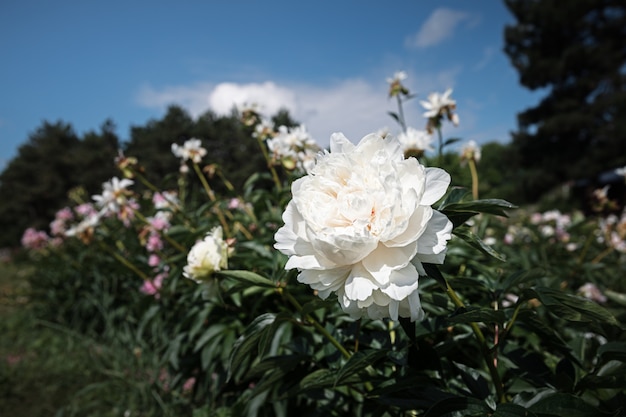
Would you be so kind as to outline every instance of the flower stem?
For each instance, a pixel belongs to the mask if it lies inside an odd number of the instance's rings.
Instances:
[[[306,320],[312,324],[325,338],[329,340],[332,345],[336,347],[339,352],[348,360],[352,356],[338,340],[323,326],[313,317],[309,314],[305,314]],[[303,311],[303,307],[286,289],[280,288],[279,291],[300,313]],[[365,381],[364,384],[367,391],[373,391],[373,386],[369,381]],[[372,375],[376,372],[371,365],[367,365],[366,370]]]
[[[438,138],[438,166],[441,167],[443,162],[443,139],[440,125],[437,126]]]
[[[310,322],[321,334],[329,340],[332,345],[336,347],[341,354],[347,359],[351,358],[351,354],[330,334],[331,333],[309,314],[305,315],[306,320]],[[302,312],[303,308],[301,304],[287,291],[283,289],[282,293],[289,302],[300,312]]]
[[[198,164],[194,162],[193,165],[194,169],[200,180],[208,196],[213,203],[217,200],[213,191],[210,187],[208,183],[204,174],[202,173]],[[230,229],[222,212],[219,206],[215,204],[214,209],[217,215],[226,237],[230,237]]]
[[[476,322],[469,322],[470,325],[479,344],[480,349],[491,376],[492,381],[495,386],[496,395],[499,403],[503,403],[506,402],[506,398],[502,382],[497,369],[494,363],[494,358],[491,353],[484,335]],[[457,308],[465,308],[464,304],[450,285],[446,282],[446,293]]]
[[[176,241],[174,240],[162,230],[158,230],[159,234],[169,243],[175,248],[181,252],[183,253],[187,253],[187,249],[186,249]],[[142,213],[137,210],[134,210],[134,215],[138,218],[143,222],[149,225],[150,225],[150,222],[145,217]]]
[[[216,201],[216,198],[213,191],[210,187],[203,173],[202,173],[198,164],[194,162],[193,165],[194,169],[200,180],[208,196],[212,202]]]
[[[479,183],[477,170],[476,165],[476,163],[473,157],[469,159],[469,166],[471,174],[472,180],[472,193],[474,200],[478,200],[478,187]]]
[[[403,111],[402,101],[401,98],[399,94],[396,95],[398,107],[398,118],[399,118],[398,122],[399,122],[402,128],[403,132],[407,132],[405,131],[407,130]]]
[[[268,168],[270,171],[274,182],[278,191],[281,191],[281,183],[276,171],[267,151],[266,146],[261,136],[259,134],[257,137],[257,141],[266,161]]]
[[[140,270],[133,264],[125,258],[118,253],[102,242],[99,242],[101,247],[107,252],[111,254],[115,259],[132,271],[145,281],[151,280],[144,272]]]
[[[595,264],[599,263],[602,259],[611,253],[614,249],[615,248],[611,246],[611,247],[606,248],[604,251],[599,254],[592,260],[591,259],[591,264]]]

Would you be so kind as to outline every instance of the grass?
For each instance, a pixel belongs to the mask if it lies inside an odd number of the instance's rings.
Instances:
[[[29,306],[27,277],[32,271],[27,268],[0,262],[0,352],[0,415],[9,415],[29,417],[54,416],[63,407],[71,403],[74,395],[86,385],[98,380],[100,376],[92,364],[89,344],[78,336],[62,331],[35,318]]]
[[[188,411],[185,406],[187,399],[166,394],[168,390],[162,376],[163,365],[148,346],[129,348],[129,343],[113,338],[94,338],[73,331],[69,328],[36,317],[29,296],[28,275],[34,273],[34,269],[0,261],[0,360],[0,416],[40,417],[97,417],[130,417],[168,416],[180,415],[181,406]]]

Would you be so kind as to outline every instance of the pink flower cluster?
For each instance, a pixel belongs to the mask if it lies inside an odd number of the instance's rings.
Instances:
[[[21,241],[22,246],[27,249],[34,250],[39,250],[44,248],[48,246],[50,239],[48,235],[45,231],[37,230],[33,228],[27,228],[24,232]]]

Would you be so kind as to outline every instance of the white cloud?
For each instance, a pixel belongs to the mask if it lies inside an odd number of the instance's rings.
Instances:
[[[493,57],[495,52],[495,48],[490,46],[483,49],[483,55],[480,61],[474,65],[473,70],[476,71],[483,69],[491,60]]]
[[[284,108],[289,109],[293,111],[296,107],[296,97],[294,91],[284,87],[279,86],[272,82],[268,81],[260,84],[256,83],[247,84],[225,83],[218,84],[211,92],[208,97],[208,103],[210,108],[217,114],[226,115],[230,113],[234,106],[238,107],[247,104],[257,103],[261,105],[261,110],[269,115],[275,114],[280,110]]]
[[[466,20],[476,22],[469,13],[445,8],[439,8],[433,11],[433,12],[420,28],[418,32],[407,39],[407,45],[411,47],[426,48],[436,45],[451,37],[457,25]]]
[[[332,133],[343,132],[353,143],[359,140],[365,135],[386,127],[393,133],[399,133],[399,125],[389,116],[388,111],[397,112],[396,100],[388,98],[388,86],[384,79],[371,81],[360,78],[353,78],[340,81],[331,85],[292,84],[288,85],[270,81],[259,83],[199,83],[194,85],[165,87],[159,90],[146,85],[139,90],[136,99],[140,106],[162,110],[172,104],[182,105],[194,118],[209,110],[219,115],[229,115],[233,106],[248,103],[258,103],[265,116],[272,116],[282,108],[286,108],[294,119],[306,125],[307,129],[321,146],[327,146]],[[425,98],[430,92],[437,91],[442,92],[447,88],[454,88],[455,80],[461,71],[461,67],[455,67],[438,73],[426,74],[410,73],[406,83],[411,91],[418,94],[418,99]],[[426,122],[422,116],[423,110],[416,98],[403,104],[407,125],[422,129]]]
[[[187,110],[193,117],[197,117],[209,108],[208,98],[210,94],[214,89],[214,85],[207,83],[200,83],[190,86],[177,86],[165,87],[159,91],[148,85],[142,86],[136,96],[137,103],[144,107],[161,109],[174,104],[179,105]]]
[[[144,107],[162,109],[175,103],[187,109],[192,116],[196,117],[210,109],[218,115],[229,115],[234,105],[247,103],[258,103],[266,116],[272,116],[282,108],[287,108],[294,119],[306,125],[308,130],[321,146],[325,146],[329,143],[330,135],[335,132],[343,132],[351,141],[356,141],[366,134],[377,130],[394,121],[387,115],[390,103],[386,98],[387,91],[385,82],[375,86],[363,80],[347,80],[331,86],[298,85],[288,86],[279,85],[273,82],[239,84],[233,83],[221,83],[215,85],[204,83],[188,86],[166,87],[160,90],[147,86],[142,87],[137,94],[137,102]]]

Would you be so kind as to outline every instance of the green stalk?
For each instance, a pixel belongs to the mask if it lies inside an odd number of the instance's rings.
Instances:
[[[506,398],[502,382],[492,356],[485,337],[480,328],[476,322],[469,322],[470,325],[479,344],[480,349],[491,376],[492,381],[495,386],[496,394],[499,403],[503,403],[506,402]],[[465,308],[465,305],[448,283],[446,283],[446,293],[457,308]]]
[[[309,314],[305,314],[306,320],[312,324],[316,330],[320,332],[332,345],[336,347],[339,352],[348,360],[352,355],[332,335],[332,334],[313,317]],[[296,308],[298,312],[302,313],[303,309],[302,305],[286,290],[282,288],[279,288],[279,292]],[[367,391],[372,391],[374,386],[367,380],[364,384]],[[371,365],[367,365],[366,370],[372,375],[376,372]]]
[[[270,171],[274,182],[278,191],[282,189],[280,180],[274,167],[267,151],[266,146],[262,138],[257,134],[257,141],[266,161],[268,168]]]
[[[160,235],[170,244],[175,248],[181,252],[183,253],[187,253],[187,249],[185,248],[176,241],[174,240],[168,235],[164,232],[163,231],[159,231]],[[139,210],[134,210],[134,215],[138,218],[143,222],[147,224],[150,224],[143,214],[138,211]]]
[[[216,202],[216,198],[213,191],[210,187],[207,181],[205,175],[201,171],[197,163],[193,162],[193,166],[195,171],[199,178],[208,196],[212,202]],[[230,237],[230,229],[219,206],[215,205],[214,208],[224,232],[226,237]]]
[[[398,110],[399,122],[402,128],[403,132],[407,132],[405,131],[407,130],[403,111],[402,101],[401,98],[399,94],[397,94],[396,97],[397,98]]]
[[[443,140],[440,123],[437,127],[438,137],[438,166],[441,167],[443,162]]]
[[[145,281],[149,281],[150,279],[144,272],[140,270],[133,264],[125,258],[102,242],[99,242],[101,247],[107,252],[111,254],[118,261],[136,274]]]
[[[351,358],[351,354],[330,334],[331,333],[309,314],[305,314],[306,320],[310,322],[321,334],[329,340],[332,345],[336,347],[341,354],[347,359]],[[290,303],[301,313],[303,309],[302,305],[286,290],[282,290],[281,292]]]
[[[193,161],[193,166],[195,171],[199,178],[208,196],[212,202],[216,201],[216,198],[213,191],[210,187],[204,175],[201,171],[198,164],[194,162]]]
[[[469,166],[471,174],[472,180],[472,194],[474,199],[478,201],[478,187],[479,183],[476,165],[476,163],[473,157],[469,159]]]

